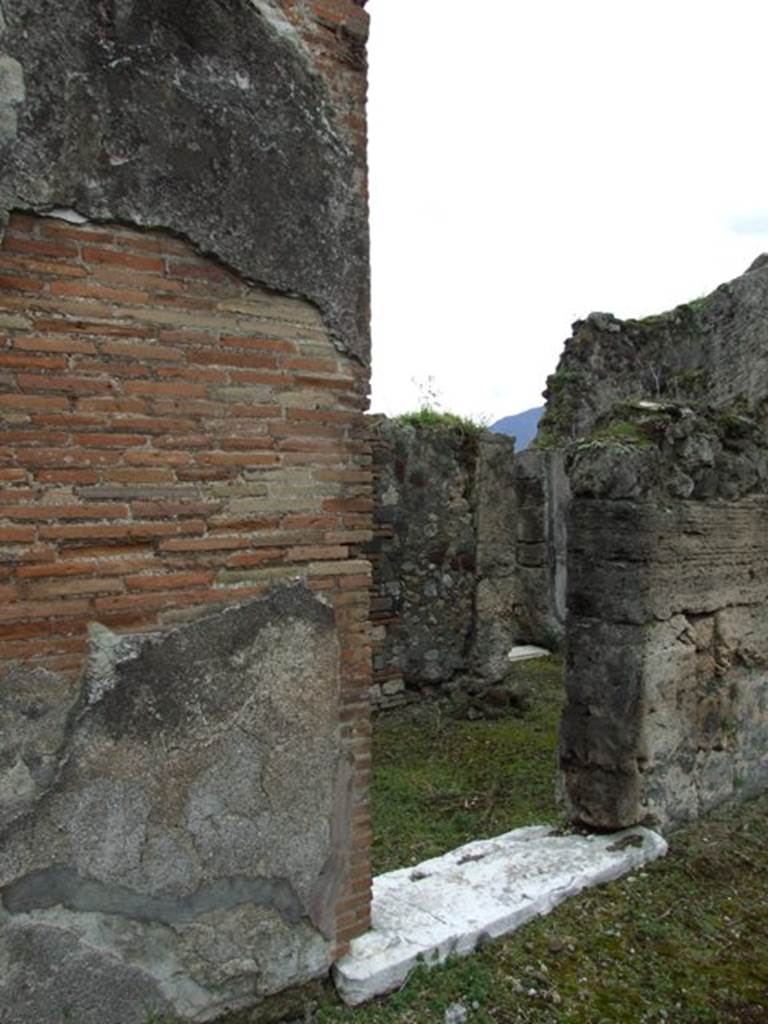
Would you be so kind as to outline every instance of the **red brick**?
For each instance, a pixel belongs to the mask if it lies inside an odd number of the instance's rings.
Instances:
[[[29,583],[28,591],[29,597],[36,598],[62,596],[119,593],[123,592],[124,588],[121,579],[106,579],[97,577],[66,580],[61,578],[51,582],[38,581]]]
[[[27,638],[44,636],[50,633],[50,626],[48,622],[31,622],[31,623],[0,625],[0,639],[5,640],[19,640]]]
[[[179,378],[189,382],[225,384],[229,379],[228,371],[222,369],[193,367],[185,366],[160,366],[153,368],[156,375],[162,378]]]
[[[105,566],[124,564],[126,559],[132,559],[138,557],[154,557],[152,544],[144,541],[135,541],[121,545],[94,545],[65,548],[60,549],[59,555],[62,560],[95,559]]]
[[[269,355],[240,354],[235,352],[220,350],[192,352],[188,354],[188,363],[195,364],[225,366],[248,367],[260,369],[277,369],[278,364],[277,357]]]
[[[152,273],[148,274],[120,266],[109,264],[92,264],[89,268],[91,279],[105,282],[109,284],[146,291],[151,294],[172,292],[179,293],[184,291],[185,283],[180,280],[172,280]]]
[[[107,392],[113,389],[112,382],[97,379],[67,376],[47,376],[27,374],[18,374],[18,383],[21,388],[36,391],[62,391],[74,394],[94,394]]]
[[[57,468],[88,467],[93,465],[106,464],[114,460],[114,454],[107,450],[101,451],[97,449],[87,450],[67,446],[48,448],[17,448],[17,458],[19,462],[31,467],[45,466]]]
[[[205,452],[197,456],[197,460],[203,464],[234,466],[259,466],[278,465],[281,457],[275,454],[261,451],[257,452]]]
[[[14,275],[0,275],[0,289],[24,291],[39,292],[43,290],[43,284],[37,279]]]
[[[101,479],[105,482],[128,483],[170,483],[175,482],[176,477],[171,469],[163,468],[118,468],[102,471]]]
[[[51,275],[81,278],[87,276],[87,271],[81,267],[59,261],[41,260],[24,256],[20,254],[6,253],[0,249],[0,268],[16,271],[22,271],[28,274],[36,274]]]
[[[40,331],[60,334],[67,333],[84,334],[96,336],[120,336],[136,338],[147,338],[152,337],[154,331],[150,328],[130,325],[92,321],[85,318],[72,320],[45,318],[36,318],[34,324],[35,330]]]
[[[29,429],[3,432],[1,436],[8,445],[18,444],[53,445],[62,445],[67,443],[69,437],[68,433],[47,431],[36,429],[31,424]]]
[[[8,506],[0,507],[0,517],[22,520],[36,520],[105,519],[125,518],[128,514],[128,506],[120,504],[86,504],[80,505],[72,505],[50,504],[35,506]]]
[[[123,386],[124,392],[128,394],[138,394],[189,397],[203,397],[206,393],[205,386],[194,384],[148,381],[128,381]]]
[[[159,333],[159,340],[164,343],[177,344],[188,344],[198,346],[213,345],[217,344],[216,334],[203,329],[198,329],[194,330],[190,329],[181,330],[173,329],[162,329]]]
[[[73,434],[73,442],[84,447],[111,448],[125,448],[145,444],[147,440],[145,436],[138,434],[128,434],[112,433],[104,434],[94,433]]]
[[[25,394],[0,394],[0,408],[4,407],[16,409],[59,409],[65,411],[69,409],[69,401],[65,398],[42,396],[36,396]]]
[[[373,500],[367,499],[328,499],[323,501],[323,507],[325,511],[348,512],[372,512],[374,507]]]
[[[239,336],[235,335],[223,335],[219,341],[223,346],[258,350],[266,352],[287,353],[294,353],[299,350],[296,343],[277,339],[271,339],[248,335]]]
[[[285,559],[285,551],[280,548],[274,547],[272,548],[265,548],[255,551],[242,552],[228,557],[225,563],[227,567],[238,567],[242,568],[255,566],[266,563],[281,561]]]
[[[0,604],[0,621],[5,622],[29,620],[38,620],[43,618],[69,616],[86,613],[89,609],[89,601],[58,601],[44,602],[26,601],[21,603],[4,607]]]
[[[117,341],[119,342],[108,342],[102,345],[101,350],[104,354],[112,355],[128,359],[157,361],[169,361],[184,358],[183,350],[169,346],[145,344],[141,345]]]
[[[152,370],[147,366],[134,361],[120,362],[110,360],[101,362],[88,357],[76,357],[74,368],[77,372],[104,376],[112,379],[111,387],[120,387],[123,379],[149,378]]]
[[[212,501],[208,502],[178,502],[160,501],[154,502],[149,500],[132,502],[131,509],[134,516],[141,518],[160,518],[164,517],[205,516],[213,514],[221,508],[221,502]]]
[[[90,398],[86,397],[78,400],[77,409],[82,412],[96,413],[108,416],[115,414],[139,414],[146,413],[149,407],[147,402],[141,399],[135,398],[107,397],[98,397]],[[131,425],[131,430],[136,430],[137,428]]]
[[[76,281],[56,281],[51,284],[50,289],[51,294],[77,298],[94,298],[109,302],[131,304],[145,304],[149,297],[146,291],[113,288],[108,286],[74,280]]]
[[[289,549],[287,555],[288,559],[294,561],[334,560],[347,558],[349,555],[349,550],[346,546],[342,547],[307,546],[305,547],[294,547]]]
[[[54,577],[79,576],[88,576],[96,574],[113,575],[123,575],[149,569],[153,563],[152,558],[147,557],[139,559],[127,559],[115,560],[103,559],[88,561],[70,561],[19,566],[17,573],[20,578],[31,579]]]
[[[125,454],[125,462],[132,466],[179,465],[188,464],[191,460],[191,454],[185,451],[140,449],[142,450],[131,450]]]
[[[229,411],[232,417],[243,418],[273,418],[281,415],[281,407],[274,405],[250,405],[242,403],[235,403],[229,407]]]
[[[224,450],[233,451],[267,449],[273,448],[273,440],[269,437],[264,437],[246,436],[244,437],[235,437],[223,438],[218,446]]]
[[[32,369],[66,369],[67,365],[67,360],[62,357],[37,357],[23,354],[9,353],[0,353],[0,366],[25,368]]]
[[[208,537],[188,539],[177,539],[161,541],[158,548],[163,551],[177,551],[181,552],[194,551],[234,550],[246,547],[248,543],[247,538],[227,536],[215,537]]]
[[[35,541],[36,531],[34,527],[0,526],[0,543],[28,543]]]
[[[36,215],[14,212],[10,214],[7,232],[15,235],[20,234],[27,234],[36,236],[39,228],[40,220]]]
[[[161,258],[152,256],[138,255],[128,252],[90,247],[84,247],[83,252],[83,258],[85,262],[102,263],[108,263],[146,272],[162,274],[164,269],[164,262]]]
[[[146,576],[147,575],[129,577],[126,582],[129,590],[153,591],[205,586],[210,585],[215,577],[215,572],[209,572],[168,573]]]
[[[164,536],[202,533],[204,529],[204,522],[196,520],[191,520],[180,523],[148,522],[126,524],[62,525],[40,527],[40,537],[45,540],[72,540],[103,539],[116,541],[131,538],[151,538]]]
[[[76,241],[80,241],[92,244],[99,243],[111,244],[114,239],[113,234],[97,228],[79,227],[59,220],[51,219],[39,221],[40,233],[44,236],[59,238],[64,238]]]
[[[3,245],[6,251],[26,253],[53,258],[78,258],[79,247],[71,241],[64,240],[56,241],[45,241],[16,237],[10,235],[5,238]]]
[[[344,410],[320,409],[309,409],[295,408],[291,407],[286,410],[286,415],[288,419],[297,420],[314,420],[326,422],[342,422],[349,426],[357,425],[361,420],[361,416],[356,413]]]

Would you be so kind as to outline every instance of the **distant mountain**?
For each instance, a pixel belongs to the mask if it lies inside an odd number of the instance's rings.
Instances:
[[[520,451],[526,448],[536,435],[539,421],[544,411],[544,406],[529,409],[519,413],[505,417],[497,421],[490,426],[490,431],[516,437],[516,451]]]

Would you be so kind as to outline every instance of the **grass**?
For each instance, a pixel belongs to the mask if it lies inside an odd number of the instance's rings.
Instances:
[[[416,721],[411,712],[379,718],[374,733],[372,799],[374,818],[373,865],[376,874],[438,855],[472,839],[495,835],[521,825],[556,821],[558,814],[554,799],[555,752],[562,694],[561,669],[553,658],[515,667],[515,673],[531,685],[531,709],[524,719],[510,717],[496,721],[460,721],[445,717],[439,706],[429,705],[418,709]]]
[[[448,412],[443,412],[428,406],[424,406],[417,410],[401,414],[395,417],[395,422],[404,425],[430,429],[459,429],[466,437],[475,438],[486,429],[486,424]]]
[[[670,855],[615,883],[586,892],[504,940],[489,944],[473,956],[430,970],[419,968],[401,991],[380,1002],[353,1010],[342,1007],[329,987],[315,1015],[316,1024],[443,1024],[447,1007],[456,1002],[467,1008],[469,1024],[768,1024],[768,795],[735,808],[727,808],[670,835]],[[534,685],[533,707],[528,718],[473,722],[445,721],[436,711],[419,725],[401,716],[378,721],[375,740],[373,792],[376,872],[409,864],[467,841],[528,823],[557,820],[553,794],[555,746],[561,691],[557,662],[549,660],[517,667]]]

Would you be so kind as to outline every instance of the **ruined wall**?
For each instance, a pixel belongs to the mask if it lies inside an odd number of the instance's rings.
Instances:
[[[638,320],[620,320],[608,313],[594,313],[573,325],[573,336],[567,340],[556,372],[547,380],[547,405],[539,427],[539,441],[558,446],[589,435],[601,417],[612,418],[616,404],[624,399],[703,403],[723,407],[740,403],[756,409],[768,396],[768,373],[765,356],[768,334],[765,312],[768,302],[768,257],[761,255],[744,275],[718,287],[711,295],[680,306],[667,313]]]
[[[508,668],[506,655],[514,640],[512,631],[515,578],[515,505],[513,491],[514,441],[496,434],[468,434],[460,428],[411,426],[381,419],[374,425],[375,540],[368,550],[375,569],[372,614],[374,630],[374,704],[389,708],[424,689],[473,680],[489,684],[501,680]]]
[[[130,1024],[154,1009],[201,1021],[321,973],[368,924],[369,566],[359,547],[371,537],[370,457],[361,419],[367,393],[367,272],[364,129],[366,15],[354,3],[47,4],[7,0],[2,7],[0,206],[7,226],[0,247],[0,702],[0,1005],[12,1008],[9,1022],[58,1022],[65,1011],[85,1024]]]
[[[658,342],[658,331],[673,331],[665,317],[645,325],[608,323],[617,345],[615,376],[601,382],[603,398],[590,401],[582,372],[602,346],[607,353],[609,343],[579,329],[557,372],[563,382],[553,411],[573,413],[566,432],[583,428],[587,434],[570,446],[568,470],[573,495],[568,520],[567,706],[561,740],[561,762],[571,815],[579,821],[602,828],[614,828],[645,820],[665,826],[699,815],[723,800],[751,794],[768,785],[768,667],[766,590],[768,461],[764,369],[768,347],[768,267],[760,260],[746,275],[698,303],[691,313],[674,312],[676,353],[662,349],[662,368],[676,366],[675,377],[668,373],[664,401],[626,396],[633,383],[620,367],[627,337],[641,350]]]

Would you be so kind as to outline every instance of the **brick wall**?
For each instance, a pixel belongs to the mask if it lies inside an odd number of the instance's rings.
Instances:
[[[367,928],[370,880],[367,792],[370,765],[368,596],[369,566],[357,547],[371,538],[370,456],[360,415],[366,403],[367,373],[333,348],[318,312],[307,303],[253,288],[174,237],[115,226],[75,225],[63,221],[15,214],[0,249],[0,667],[16,660],[53,670],[74,687],[83,664],[89,623],[99,622],[116,631],[149,631],[196,616],[202,609],[234,603],[265,592],[275,581],[299,576],[335,606],[342,653],[341,735],[355,765],[356,803],[348,878],[337,907],[337,945],[343,953],[350,938]]]

